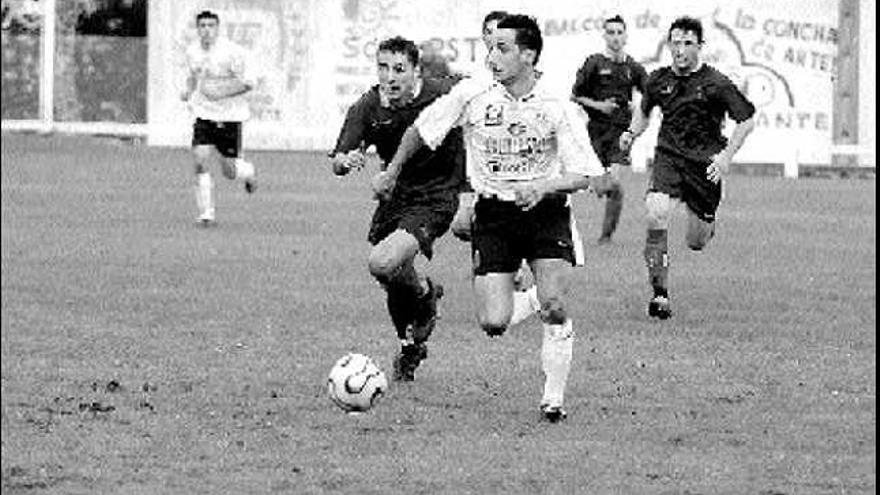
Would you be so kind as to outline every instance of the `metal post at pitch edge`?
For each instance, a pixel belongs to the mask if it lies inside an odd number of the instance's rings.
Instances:
[[[41,42],[41,74],[39,98],[39,107],[41,130],[45,132],[51,132],[54,119],[54,73],[56,26],[56,0],[43,0],[43,20]]]
[[[858,145],[859,134],[858,130],[859,114],[859,48],[858,44],[859,28],[859,0],[840,0],[838,12],[838,68],[833,86],[832,145]],[[831,154],[832,166],[850,167],[859,165],[861,160],[857,154]]]

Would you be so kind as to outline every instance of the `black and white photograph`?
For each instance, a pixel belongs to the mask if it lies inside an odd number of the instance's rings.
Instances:
[[[876,491],[876,3],[869,0],[554,0],[2,0],[2,48],[0,403],[0,492],[4,495],[250,495],[870,495]]]

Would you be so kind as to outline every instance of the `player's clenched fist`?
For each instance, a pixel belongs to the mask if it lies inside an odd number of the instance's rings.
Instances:
[[[363,153],[357,150],[352,150],[345,154],[341,153],[335,154],[331,159],[332,166],[334,174],[341,176],[345,175],[353,169],[355,170],[359,170],[363,168],[365,164],[365,157]]]
[[[390,199],[392,190],[394,189],[395,183],[395,178],[386,171],[381,171],[372,178],[371,183],[375,198],[378,199],[385,200]]]

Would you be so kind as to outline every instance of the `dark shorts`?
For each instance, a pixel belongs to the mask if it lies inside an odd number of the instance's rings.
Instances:
[[[234,158],[238,157],[241,149],[242,139],[242,129],[241,122],[219,122],[201,119],[196,119],[193,128],[192,146],[203,145],[213,145],[223,157]]]
[[[720,203],[721,197],[721,183],[715,184],[706,177],[706,170],[710,161],[698,161],[674,155],[656,149],[648,192],[662,192],[682,201],[705,222],[713,222],[715,218],[715,213]]]
[[[415,200],[402,200],[393,198],[389,201],[381,201],[374,212],[368,237],[368,241],[374,246],[398,229],[402,229],[414,236],[418,241],[421,252],[429,259],[433,257],[433,242],[448,231],[458,206],[457,192],[436,195]]]
[[[628,167],[631,163],[630,154],[621,150],[619,146],[619,137],[627,128],[609,122],[591,121],[587,125],[588,133],[590,137],[592,146],[603,167],[607,168],[616,163]]]
[[[475,275],[485,275],[489,273],[512,273],[518,270],[523,260],[531,261],[535,259],[562,259],[576,265],[576,254],[575,237],[572,227],[572,217],[566,196],[555,196],[544,200],[531,210],[525,211],[511,202],[489,199],[481,197],[476,204],[472,243],[473,270]]]

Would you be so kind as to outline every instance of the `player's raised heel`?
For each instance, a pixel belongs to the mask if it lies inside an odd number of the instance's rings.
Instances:
[[[648,316],[662,320],[669,319],[672,315],[669,299],[665,296],[655,296],[650,302],[648,308]]]
[[[254,193],[256,191],[257,187],[256,180],[252,178],[244,181],[244,187],[246,192],[250,194]]]
[[[394,381],[400,381],[409,382],[414,381],[414,373],[420,364],[427,356],[427,347],[425,343],[419,344],[402,345],[400,353],[395,358],[393,362],[393,373],[392,377]]]

